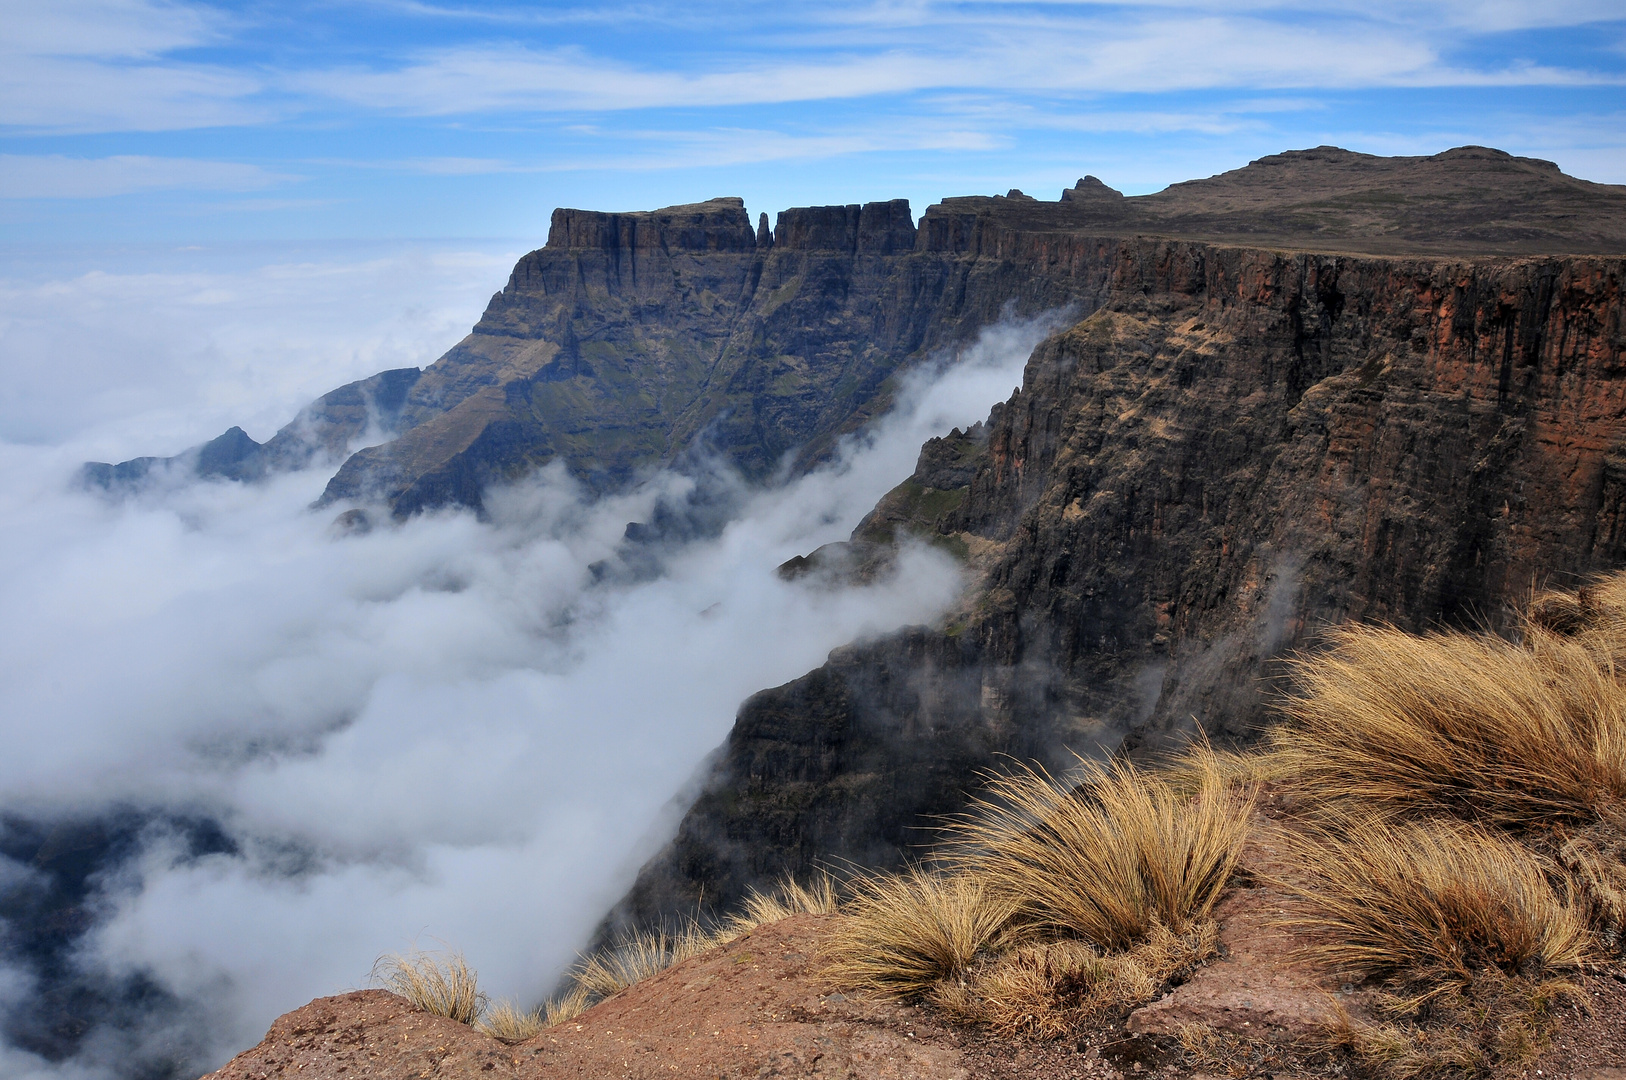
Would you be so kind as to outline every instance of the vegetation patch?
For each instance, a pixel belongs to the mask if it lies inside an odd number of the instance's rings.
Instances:
[[[381,958],[374,977],[424,1010],[476,1025],[499,1040],[520,1041],[673,964],[794,914],[827,915],[822,977],[840,988],[923,1002],[948,1019],[1004,1036],[1049,1039],[1108,1027],[1185,980],[1220,952],[1214,909],[1233,880],[1266,784],[1282,821],[1289,875],[1265,878],[1266,887],[1290,897],[1278,922],[1316,966],[1361,984],[1364,1014],[1345,1011],[1319,1038],[1288,1049],[1259,1035],[1190,1025],[1178,1038],[1184,1061],[1235,1076],[1292,1061],[1346,1059],[1361,1075],[1400,1080],[1512,1075],[1543,1049],[1558,1004],[1586,1005],[1575,979],[1619,960],[1626,921],[1626,574],[1579,591],[1537,597],[1512,637],[1459,633],[1413,635],[1383,626],[1336,630],[1323,653],[1301,660],[1285,720],[1258,751],[1216,751],[1203,742],[1159,767],[1083,761],[1066,777],[1023,765],[991,777],[930,862],[895,873],[860,875],[840,886],[828,876],[755,894],[723,924],[636,934],[578,964],[566,994],[529,1012],[505,1002],[489,1008],[460,955]]]
[[[489,1000],[478,988],[476,975],[460,952],[439,953],[413,950],[407,953],[386,955],[376,960],[371,977],[384,988],[404,998],[419,1010],[466,1024],[473,1023],[486,1009]]]

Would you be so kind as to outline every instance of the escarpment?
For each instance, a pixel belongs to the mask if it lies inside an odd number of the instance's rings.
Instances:
[[[332,393],[362,403],[343,415],[321,402],[262,447],[239,432],[175,458],[90,466],[85,478],[104,486],[141,479],[158,462],[202,475],[242,480],[347,454],[320,503],[385,502],[398,517],[450,502],[479,507],[486,487],[558,459],[592,491],[611,491],[696,452],[718,456],[755,481],[820,460],[840,436],[887,407],[894,373],[1006,314],[1026,315],[1068,306],[1085,316],[1105,299],[1119,240],[1139,235],[1307,251],[1486,254],[1619,252],[1626,237],[1626,190],[1567,177],[1550,163],[1471,146],[1420,158],[1382,158],[1325,147],[1265,157],[1240,170],[1128,198],[1089,176],[1051,203],[1021,194],[948,199],[927,209],[917,229],[905,200],[785,210],[771,231],[732,197],[637,214],[558,209],[545,246],[523,257],[469,336],[421,372],[392,372]]]
[[[1248,740],[1267,717],[1289,654],[1314,645],[1319,630],[1347,620],[1385,621],[1407,628],[1504,625],[1510,608],[1539,584],[1569,584],[1625,561],[1626,258],[1390,258],[1296,254],[1147,238],[1105,245],[1106,294],[1097,311],[1038,347],[1020,388],[979,430],[928,443],[915,474],[885,499],[853,536],[867,560],[908,532],[963,551],[976,582],[949,621],[838,650],[821,669],[746,701],[706,787],[669,847],[645,869],[615,917],[639,922],[711,902],[726,907],[751,887],[822,865],[894,866],[931,839],[931,828],[963,806],[965,785],[1006,755],[1064,766],[1070,752],[1151,751],[1199,727],[1220,740]]]
[[[1004,316],[1069,310],[1075,323],[1036,350],[1019,391],[975,429],[929,443],[915,472],[858,528],[844,564],[861,574],[884,573],[890,547],[913,533],[965,559],[972,584],[949,621],[839,648],[819,670],[750,699],[672,845],[647,867],[616,917],[641,921],[734,903],[746,888],[823,863],[896,864],[1001,753],[1063,765],[1069,752],[1152,751],[1198,726],[1222,739],[1248,739],[1264,718],[1287,656],[1342,620],[1389,620],[1411,630],[1464,623],[1493,625],[1536,583],[1562,584],[1626,560],[1626,407],[1621,368],[1626,189],[1566,177],[1553,164],[1470,146],[1423,158],[1381,158],[1324,147],[1270,156],[1227,174],[1128,197],[1087,176],[1053,203],[1022,195],[944,199],[915,222],[903,201],[784,210],[771,230],[734,198],[632,214],[556,210],[547,245],[521,259],[472,332],[440,360],[314,410],[277,460],[305,460],[368,440],[333,475],[321,505],[382,501],[399,517],[448,502],[478,507],[488,486],[558,460],[592,492],[613,491],[695,454],[723,459],[755,482],[807,467],[889,403],[896,373]],[[254,477],[261,448],[240,431],[196,461],[226,461],[212,475]]]
[[[521,260],[470,336],[425,372],[407,400],[399,437],[351,456],[330,482],[323,502],[382,497],[400,516],[449,501],[478,507],[483,487],[558,458],[593,491],[624,487],[643,471],[697,451],[718,454],[754,481],[767,478],[791,455],[795,469],[826,455],[836,439],[885,407],[897,369],[996,320],[1008,304],[1025,313],[1088,300],[1096,288],[1084,263],[1038,280],[1013,263],[992,263],[952,251],[920,251],[906,201],[787,210],[760,242],[739,199],[721,199],[642,215],[556,211],[549,244]]]

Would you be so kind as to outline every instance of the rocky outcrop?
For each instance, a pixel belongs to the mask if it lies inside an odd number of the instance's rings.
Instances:
[[[597,1080],[608,1077],[650,1080],[675,1076],[841,1078],[860,1076],[874,1080],[968,1080],[977,1077],[1043,1074],[1041,1070],[972,1072],[963,1049],[968,1040],[912,1005],[833,993],[822,977],[817,957],[828,917],[800,916],[758,928],[746,937],[682,962],[523,1042],[504,1043],[457,1022],[417,1011],[402,998],[376,989],[323,998],[278,1019],[260,1044],[240,1054],[205,1080],[262,1080],[297,1077],[301,1080],[416,1080],[427,1075],[448,1080]]]
[[[1035,353],[1021,391],[977,429],[928,446],[915,476],[886,498],[844,551],[817,553],[786,568],[874,576],[902,532],[922,536],[967,560],[981,582],[951,622],[838,651],[823,669],[747,702],[714,778],[669,851],[642,879],[626,910],[639,917],[735,898],[746,885],[829,858],[895,862],[936,814],[953,811],[970,776],[1002,753],[1059,762],[1067,751],[1157,746],[1196,723],[1223,737],[1246,738],[1262,719],[1283,656],[1342,619],[1388,619],[1409,627],[1497,619],[1538,574],[1582,575],[1626,558],[1626,436],[1621,429],[1619,260],[1584,253],[1626,251],[1626,190],[1569,178],[1550,163],[1469,146],[1422,158],[1380,158],[1324,147],[1265,157],[1240,170],[1130,198],[1087,176],[1055,203],[1021,194],[944,200],[913,224],[904,201],[785,210],[771,234],[734,198],[631,214],[557,210],[546,246],[522,258],[469,337],[422,373],[387,381],[394,438],[352,454],[329,483],[325,503],[382,499],[399,515],[452,501],[478,507],[487,486],[559,458],[592,490],[609,490],[699,450],[723,457],[751,479],[807,465],[887,403],[897,370],[999,318],[1071,306],[1082,321]],[[289,446],[332,448],[356,437],[369,392],[357,384],[317,403]],[[244,475],[305,451],[260,449],[238,431],[196,458],[219,475]]]
[[[983,432],[928,443],[917,470],[854,535],[870,548],[904,532],[959,546],[979,582],[948,623],[838,650],[820,670],[747,701],[706,788],[668,850],[646,869],[618,916],[638,920],[693,908],[701,896],[723,908],[782,873],[805,874],[819,864],[897,865],[930,839],[932,826],[963,805],[964,789],[1004,754],[1064,766],[1070,752],[1153,751],[1199,726],[1220,739],[1247,741],[1267,718],[1289,654],[1314,645],[1320,629],[1347,620],[1383,620],[1419,632],[1438,625],[1498,626],[1534,585],[1565,584],[1626,562],[1622,485],[1626,482],[1626,260],[1615,258],[1402,259],[1292,254],[1146,238],[1109,246],[1107,298],[1099,310],[1036,349],[1017,394],[994,409]]]

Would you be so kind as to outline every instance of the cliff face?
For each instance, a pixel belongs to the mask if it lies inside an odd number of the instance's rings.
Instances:
[[[424,372],[401,411],[402,436],[354,455],[333,479],[324,501],[383,497],[399,515],[448,501],[478,506],[482,487],[559,457],[591,488],[606,491],[695,450],[719,453],[753,480],[767,478],[792,454],[797,469],[825,454],[837,438],[886,405],[891,374],[934,348],[961,340],[1008,309],[1024,315],[1070,303],[1085,314],[1105,299],[1117,239],[1146,234],[1324,251],[1503,253],[1620,251],[1626,238],[1626,191],[1565,176],[1553,164],[1471,146],[1424,158],[1381,158],[1325,147],[1268,157],[1231,173],[1128,199],[1090,177],[1052,204],[1025,196],[949,199],[928,209],[917,232],[904,201],[785,210],[770,235],[764,220],[754,232],[740,199],[724,199],[647,213],[555,212],[547,246],[523,258],[469,337]]]
[[[354,454],[332,479],[322,503],[381,499],[399,516],[451,501],[479,507],[484,487],[558,458],[592,490],[610,490],[694,452],[719,454],[753,480],[805,466],[888,402],[892,374],[935,348],[962,340],[1008,309],[1023,315],[1068,304],[1086,314],[1104,300],[1118,240],[1154,236],[1321,252],[1503,254],[1617,252],[1626,249],[1626,190],[1566,177],[1552,163],[1466,146],[1430,157],[1382,158],[1325,147],[1269,156],[1226,174],[1127,199],[1090,176],[1052,203],[1021,195],[949,199],[928,209],[916,230],[905,201],[786,210],[770,233],[764,216],[754,230],[740,199],[723,199],[643,213],[555,212],[547,246],[524,257],[469,336],[422,372],[391,372],[334,392],[262,448],[240,432],[177,457],[91,467],[85,478],[104,486],[142,479],[157,463],[184,472],[246,480],[344,450],[372,430],[387,438]]]
[[[906,201],[789,210],[759,242],[739,199],[721,199],[641,215],[557,210],[547,246],[523,258],[469,337],[424,372],[402,409],[403,435],[351,456],[330,483],[324,501],[382,497],[401,515],[449,501],[478,506],[482,487],[560,457],[592,490],[610,490],[694,450],[718,453],[752,479],[768,478],[791,453],[803,464],[827,452],[838,435],[859,425],[888,401],[891,375],[901,366],[996,319],[1008,301],[1025,313],[1076,300],[1089,286],[1064,273],[1036,279],[1013,265],[991,266],[964,252],[919,248]]]
[[[1319,629],[1349,619],[1390,621],[1415,631],[1442,624],[1499,625],[1510,605],[1542,581],[1564,583],[1626,561],[1626,260],[1619,258],[1396,259],[1290,254],[1167,240],[1067,245],[1021,236],[991,238],[1032,258],[1099,261],[1107,270],[1102,307],[1035,350],[1018,393],[994,409],[984,429],[927,444],[915,475],[885,499],[854,537],[870,564],[891,538],[910,531],[965,553],[977,583],[949,623],[839,650],[818,671],[747,701],[707,787],[669,849],[647,867],[617,917],[642,919],[739,899],[744,888],[824,864],[894,865],[928,838],[935,817],[961,808],[964,789],[1002,753],[1064,765],[1069,751],[1151,750],[1197,725],[1223,739],[1248,739],[1266,717],[1288,652],[1313,646]]]

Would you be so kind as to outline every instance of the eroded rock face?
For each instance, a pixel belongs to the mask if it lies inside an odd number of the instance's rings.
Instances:
[[[888,497],[854,537],[865,544],[905,531],[960,545],[980,582],[944,628],[920,628],[835,652],[820,670],[746,702],[710,782],[668,851],[646,868],[619,915],[642,920],[712,901],[724,907],[783,873],[806,874],[819,864],[895,865],[930,840],[934,821],[964,806],[964,789],[1004,754],[1065,766],[1069,751],[1155,750],[1199,726],[1221,739],[1248,740],[1268,717],[1290,652],[1313,646],[1321,629],[1349,619],[1388,621],[1415,632],[1439,625],[1496,626],[1534,584],[1567,582],[1626,562],[1626,312],[1622,258],[1412,259],[1298,255],[1144,239],[1115,244],[1108,259],[1110,295],[1100,310],[1036,349],[1018,393],[992,411],[985,434],[928,444],[916,475]]]
[[[89,462],[82,467],[79,480],[86,485],[105,489],[126,488],[166,477],[179,481],[194,479],[258,480],[268,473],[303,468],[320,461],[341,461],[354,443],[370,435],[386,439],[398,429],[406,397],[421,375],[420,368],[391,369],[332,390],[301,410],[296,417],[262,445],[235,426],[216,439],[169,458],[143,457],[115,464]]]
[[[741,200],[733,197],[639,213],[556,210],[547,246],[522,258],[471,334],[406,386],[385,437],[344,462],[323,501],[382,500],[400,516],[451,501],[479,507],[484,488],[558,458],[592,490],[609,490],[697,450],[720,455],[754,480],[770,476],[793,454],[792,469],[820,460],[839,437],[887,405],[891,374],[937,348],[964,340],[1005,313],[1028,315],[1064,306],[1088,315],[1106,298],[1118,243],[1127,236],[1165,236],[1288,250],[1482,254],[1618,252],[1626,248],[1626,189],[1569,178],[1548,162],[1467,146],[1428,157],[1382,158],[1324,147],[1269,156],[1238,170],[1129,198],[1088,176],[1053,203],[1022,194],[948,199],[927,209],[917,230],[905,200],[785,210],[771,233],[763,219],[754,230]],[[243,479],[299,463],[361,434],[346,419],[312,417],[297,445],[248,451],[213,474]],[[151,470],[157,458],[93,468],[89,480],[108,483]]]
[[[425,371],[403,408],[403,435],[350,457],[330,483],[323,502],[381,497],[400,515],[451,501],[479,507],[482,488],[559,458],[593,491],[624,486],[649,466],[672,463],[695,449],[718,454],[751,479],[767,478],[792,454],[800,468],[828,453],[836,439],[887,405],[893,372],[938,347],[962,340],[1006,311],[1029,314],[1070,303],[1089,305],[1089,265],[1070,266],[1035,280],[1025,267],[977,259],[958,252],[920,251],[907,201],[786,210],[771,235],[752,228],[740,199],[722,199],[640,215],[558,210],[547,246],[524,257],[469,337]]]

